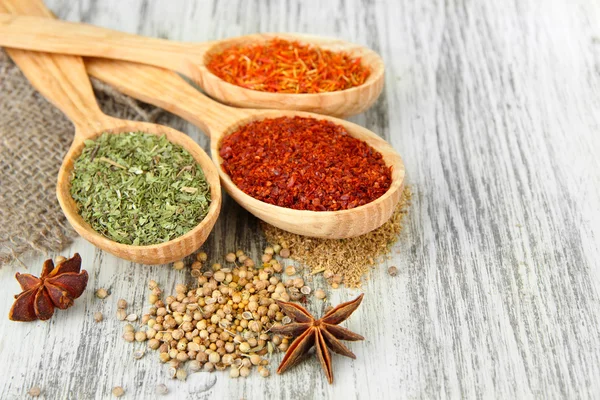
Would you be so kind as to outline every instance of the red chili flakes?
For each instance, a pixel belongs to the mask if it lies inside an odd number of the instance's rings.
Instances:
[[[370,69],[362,65],[360,58],[353,58],[350,54],[343,52],[335,52],[308,45],[304,45],[296,41],[291,41],[275,38],[265,43],[229,47],[222,52],[212,56],[206,67],[214,74],[224,80],[235,85],[254,90],[261,91],[283,93],[319,93],[343,90],[362,85],[370,74]]]
[[[328,211],[351,209],[371,202],[383,195],[391,185],[391,167],[386,166],[381,154],[364,142],[349,135],[345,128],[326,120],[298,117],[281,117],[251,122],[223,139],[220,148],[223,169],[243,192],[261,201],[283,207],[301,210]]]

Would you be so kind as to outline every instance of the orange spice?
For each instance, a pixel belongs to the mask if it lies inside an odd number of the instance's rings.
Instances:
[[[362,85],[370,74],[369,68],[362,65],[360,58],[353,58],[350,54],[343,52],[335,52],[314,46],[301,44],[297,41],[291,41],[275,38],[264,43],[229,47],[222,52],[212,56],[207,65],[208,69],[214,74],[226,81],[235,85],[254,90],[260,91],[282,93],[318,93],[338,91]]]

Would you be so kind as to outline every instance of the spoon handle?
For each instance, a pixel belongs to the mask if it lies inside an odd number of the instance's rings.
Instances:
[[[97,103],[89,80],[87,76],[83,62],[81,58],[56,54],[38,53],[14,49],[6,49],[7,53],[19,67],[30,82],[38,91],[58,108],[65,113],[74,124],[76,129],[76,138],[84,138],[112,120],[101,112]],[[31,4],[20,4],[13,8],[7,3],[0,3],[0,12],[40,12]]]
[[[0,46],[13,47],[22,49],[83,56],[104,57],[144,63],[167,68],[186,73],[190,72],[190,59],[198,63],[202,62],[204,52],[210,46],[209,42],[199,44],[178,42],[155,38],[144,37],[86,24],[69,22],[27,15],[20,15],[0,14]],[[7,5],[8,12],[19,13],[14,6]]]
[[[249,116],[252,111],[229,107],[212,100],[197,90],[177,74],[169,70],[141,64],[96,58],[90,58],[85,60],[86,67],[89,74],[111,85],[126,94],[169,111],[177,115],[199,127],[210,136],[212,140],[216,140],[226,128],[242,118]]]

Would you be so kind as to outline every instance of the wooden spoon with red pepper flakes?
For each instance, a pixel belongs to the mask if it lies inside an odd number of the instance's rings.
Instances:
[[[271,328],[271,333],[297,337],[288,349],[277,371],[278,375],[300,362],[314,345],[318,357],[329,383],[333,384],[333,372],[331,362],[330,350],[336,353],[355,359],[356,357],[340,340],[356,341],[365,339],[364,337],[338,325],[347,319],[359,306],[365,294],[362,294],[354,300],[339,305],[324,315],[321,319],[317,320],[305,309],[297,304],[280,301],[276,301],[283,313],[296,321],[286,325]]]
[[[77,252],[73,257],[60,263],[55,267],[53,262],[50,258],[44,262],[42,272],[39,278],[29,274],[16,274],[16,278],[22,288],[23,292],[15,296],[16,300],[9,313],[9,320],[20,321],[48,320],[53,316],[55,308],[66,309],[74,304],[74,299],[79,298],[87,286],[88,274],[85,270],[81,271],[81,257]]]

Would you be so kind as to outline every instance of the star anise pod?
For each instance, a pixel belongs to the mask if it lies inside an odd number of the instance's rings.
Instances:
[[[325,314],[322,318],[317,320],[305,309],[297,304],[280,301],[276,301],[283,313],[296,321],[286,325],[271,328],[271,332],[287,336],[297,337],[289,347],[277,371],[279,375],[298,363],[302,358],[314,346],[322,367],[330,384],[333,382],[333,374],[329,349],[336,353],[355,359],[357,357],[339,340],[357,341],[365,338],[338,325],[349,317],[357,308],[360,304],[364,295],[362,294],[354,300],[339,305]]]
[[[23,291],[15,297],[16,299],[9,313],[9,319],[15,321],[22,321],[47,320],[51,318],[55,308],[66,309],[73,305],[74,299],[80,297],[86,287],[88,280],[87,270],[81,271],[81,258],[77,252],[73,257],[60,263],[55,268],[52,259],[44,261],[42,272],[39,278],[29,274],[23,274],[17,273],[15,276]]]

